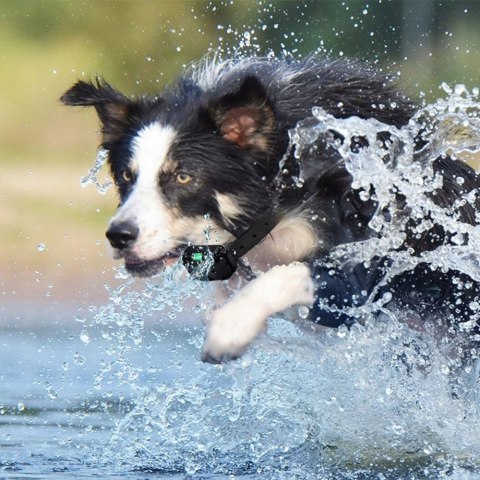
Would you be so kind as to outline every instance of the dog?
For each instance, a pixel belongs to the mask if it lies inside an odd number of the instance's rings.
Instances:
[[[227,244],[240,236],[274,205],[281,218],[269,235],[245,255],[245,268],[237,274],[244,286],[207,315],[202,360],[215,363],[239,357],[264,327],[268,317],[296,305],[308,307],[313,323],[329,326],[350,325],[357,320],[347,309],[362,305],[376,287],[389,265],[389,257],[381,253],[369,264],[334,268],[317,260],[327,258],[334,247],[376,236],[368,225],[377,206],[374,200],[362,201],[336,149],[321,141],[307,153],[307,173],[300,185],[294,185],[299,168],[289,145],[289,133],[299,122],[312,116],[312,107],[319,107],[337,119],[373,119],[398,129],[407,124],[416,110],[416,105],[400,91],[390,77],[356,61],[344,59],[329,61],[313,56],[303,60],[254,58],[220,60],[213,57],[195,65],[159,95],[128,98],[102,79],[79,81],[60,98],[65,105],[94,107],[101,122],[101,147],[108,151],[108,162],[121,202],[105,233],[117,259],[123,259],[127,271],[136,276],[151,276],[178,261],[188,244]],[[409,308],[421,315],[433,309],[441,315],[458,315],[459,306],[476,300],[476,286],[458,291],[452,286],[452,273],[432,270],[421,263],[394,279],[374,293],[378,297],[388,290],[398,305]],[[458,160],[442,157],[433,162],[434,172],[441,172],[448,181],[431,195],[434,203],[446,207],[480,185],[476,172]],[[407,227],[402,249],[413,249],[417,255],[451,242],[449,233],[436,224],[419,235],[411,224]],[[477,204],[461,206],[459,215],[469,224],[475,225]],[[354,152],[369,143],[360,137],[348,147]],[[462,272],[455,273],[466,282],[473,283]],[[464,180],[462,186],[452,180],[461,176]]]

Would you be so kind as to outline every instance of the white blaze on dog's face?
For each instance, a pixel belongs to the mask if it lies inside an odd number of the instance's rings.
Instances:
[[[168,152],[176,132],[170,127],[165,127],[156,122],[143,128],[132,141],[132,155],[129,167],[129,173],[124,173],[125,179],[132,182],[132,190],[111,221],[110,226],[126,222],[131,224],[138,229],[138,237],[130,250],[129,254],[140,259],[148,259],[161,256],[173,247],[171,227],[174,219],[173,212],[167,207],[159,189],[158,177],[162,167],[166,160]]]

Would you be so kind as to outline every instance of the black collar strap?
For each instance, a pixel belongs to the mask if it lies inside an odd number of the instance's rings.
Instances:
[[[221,245],[191,245],[186,248],[182,255],[182,260],[184,265],[192,276],[197,279],[206,281],[225,280],[231,277],[236,270],[238,266],[239,259],[264,239],[280,221],[281,217],[276,209],[272,209],[260,218],[257,222],[238,238],[225,247]]]

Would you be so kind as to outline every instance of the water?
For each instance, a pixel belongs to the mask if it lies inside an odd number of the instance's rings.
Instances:
[[[480,478],[480,403],[478,351],[440,338],[433,332],[408,327],[409,316],[370,299],[362,308],[365,325],[316,332],[300,321],[306,312],[298,311],[298,326],[280,317],[270,319],[269,327],[241,359],[216,367],[198,361],[203,338],[201,312],[209,307],[212,286],[185,280],[183,268],[178,266],[149,281],[133,281],[119,272],[121,287],[110,287],[110,302],[102,307],[83,312],[71,331],[3,332],[0,370],[3,392],[0,413],[0,478],[136,478],[363,479],[431,479],[435,478],[468,479]],[[427,193],[441,185],[442,176],[430,177],[432,158],[448,153],[459,156],[478,153],[478,91],[444,86],[445,98],[424,107],[408,126],[400,130],[369,120],[332,118],[321,109],[313,109],[311,118],[290,133],[299,164],[299,183],[308,167],[302,154],[318,141],[332,142],[354,178],[354,187],[368,193],[373,184],[379,206],[370,226],[379,233],[378,238],[340,248],[336,252],[338,263],[347,258],[367,262],[379,251],[395,252],[409,216],[419,219],[420,228],[429,228],[429,222],[440,222],[446,230],[460,236],[458,242],[422,258],[436,268],[456,267],[479,281],[479,230],[463,222],[452,213],[433,204]],[[357,134],[369,139],[370,148],[354,153],[328,135],[332,128],[348,139]],[[413,268],[419,262],[410,252],[392,253],[391,275]],[[377,143],[377,132],[388,131],[395,160],[385,161],[385,146]],[[415,153],[411,143],[421,130],[429,146]],[[398,189],[405,196],[407,209],[398,210],[394,200]],[[98,163],[86,179],[103,189],[105,185],[96,181]],[[459,200],[463,204],[475,202],[476,191]],[[458,362],[458,348],[467,354],[467,362]],[[478,305],[472,305],[472,323],[478,318]]]
[[[0,374],[4,393],[0,412],[1,478],[186,478],[312,479],[317,478],[478,478],[479,428],[478,369],[465,369],[461,376],[466,395],[453,397],[447,357],[442,354],[436,342],[389,318],[351,329],[330,330],[321,335],[300,328],[280,318],[271,319],[268,331],[242,359],[221,367],[199,363],[199,348],[202,338],[200,326],[186,321],[177,323],[165,319],[141,326],[141,342],[135,343],[121,327],[89,328],[89,343],[82,341],[82,331],[27,334],[13,331],[2,335],[2,350],[5,355]]]

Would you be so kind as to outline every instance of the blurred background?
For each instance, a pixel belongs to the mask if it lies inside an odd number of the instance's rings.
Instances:
[[[155,92],[175,77],[182,68],[213,49],[227,55],[238,51],[261,55],[272,51],[279,56],[284,50],[300,57],[316,50],[329,57],[348,56],[363,59],[400,75],[400,82],[411,96],[427,102],[442,96],[441,83],[480,86],[480,1],[444,0],[343,0],[257,0],[194,1],[176,0],[71,1],[57,0],[0,0],[0,326],[32,324],[54,325],[63,319],[71,322],[75,312],[108,298],[106,286],[114,283],[114,262],[110,259],[104,236],[105,226],[117,203],[113,189],[101,196],[92,185],[82,188],[80,182],[94,163],[98,141],[98,125],[94,111],[62,107],[57,98],[79,78],[89,79],[99,74],[128,95]],[[109,175],[105,168],[99,175],[102,181]]]

